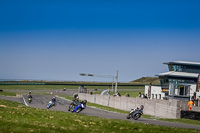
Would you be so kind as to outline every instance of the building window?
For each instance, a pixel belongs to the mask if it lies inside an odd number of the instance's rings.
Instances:
[[[152,99],[154,99],[154,94],[152,94]]]
[[[160,79],[161,84],[162,88],[162,89],[167,88],[169,88],[169,82],[168,78],[164,77],[163,77],[161,78]]]
[[[172,65],[174,66],[170,65],[169,66],[169,70],[172,71],[185,72],[186,72],[186,66],[178,65]]]
[[[179,86],[179,95],[185,95],[184,92],[184,86]]]

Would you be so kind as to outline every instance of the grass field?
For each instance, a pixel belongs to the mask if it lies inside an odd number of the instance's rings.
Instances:
[[[146,133],[158,133],[165,132],[176,133],[180,133],[184,132],[186,133],[190,132],[191,133],[195,133],[199,132],[198,130],[166,127],[161,126],[151,125],[140,123],[135,123],[127,121],[121,120],[115,120],[89,116],[73,113],[59,112],[42,109],[30,108],[18,103],[4,100],[0,100],[0,133],[14,132],[18,132],[22,133],[33,132],[52,133],[54,132],[59,133],[63,132],[64,133],[70,132],[75,133],[79,132],[86,133],[131,133],[135,132]]]
[[[118,91],[121,95],[122,96],[126,96],[127,92],[130,96],[131,97],[138,97],[139,96],[139,92],[142,92],[140,93],[144,94],[144,90],[138,91],[120,91],[122,90]],[[102,91],[94,91],[93,95],[94,94],[101,94]],[[111,92],[108,94],[112,95],[116,93],[115,92]]]
[[[80,87],[77,85],[0,85],[0,90],[9,89],[25,90],[46,90],[50,89],[48,90],[55,89],[64,89],[62,88],[71,89],[77,89]],[[138,86],[118,86],[118,89],[144,89],[144,87]],[[84,86],[88,89],[105,89],[110,88],[111,90],[111,86]]]
[[[16,93],[8,92],[0,91],[0,95],[7,96],[16,96]]]

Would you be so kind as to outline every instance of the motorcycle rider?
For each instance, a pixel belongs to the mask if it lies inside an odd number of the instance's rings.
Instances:
[[[82,107],[81,103],[82,104],[83,104],[85,108],[86,106],[87,100],[83,100],[85,101],[80,102],[80,104],[76,106],[74,110],[71,112],[76,112],[78,108]]]
[[[69,107],[68,111],[70,111],[70,107],[71,105],[76,106],[80,104],[79,99],[79,97],[77,96],[73,98],[75,99],[73,100],[72,101],[72,102]]]
[[[29,93],[28,98],[32,98],[32,95],[30,94]]]
[[[73,101],[76,106],[80,104],[78,95]]]
[[[53,105],[55,105],[56,99],[54,96],[52,99],[51,98],[49,103]]]
[[[143,110],[144,106],[142,104],[139,109],[139,107],[135,107],[137,108],[133,109],[134,111],[138,110],[142,110],[141,111],[143,114]]]
[[[31,91],[29,91],[27,96],[29,97],[30,94],[31,96]]]
[[[76,93],[73,94],[74,99],[76,99],[77,96],[78,98],[78,94]]]
[[[32,95],[30,94],[29,93],[28,98],[29,102],[33,101],[32,100]]]
[[[53,97],[51,100],[53,105],[55,105],[56,101],[56,97]]]
[[[142,105],[141,104],[140,109],[143,115],[143,112],[144,106]]]
[[[53,96],[52,101],[56,102],[56,97],[54,97]]]

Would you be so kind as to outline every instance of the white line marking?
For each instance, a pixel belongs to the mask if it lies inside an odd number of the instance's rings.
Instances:
[[[24,96],[23,95],[23,99],[26,106],[30,106],[26,103]]]

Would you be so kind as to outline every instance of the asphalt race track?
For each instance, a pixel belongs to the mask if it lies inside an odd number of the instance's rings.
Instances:
[[[12,97],[0,96],[0,99],[4,99],[26,104],[28,106],[36,108],[47,109],[47,105],[50,100],[52,97],[52,95],[31,95],[33,96],[32,101],[29,105],[28,100],[28,99],[26,95],[22,95],[24,96],[22,98],[18,97]],[[99,109],[87,106],[84,110],[79,113],[82,114],[90,116],[96,116],[104,118],[113,119],[127,120],[126,117],[126,115],[112,112]],[[141,118],[138,120],[129,119],[128,121],[135,122],[139,122],[143,123],[150,124],[158,125],[175,127],[184,128],[191,128],[200,130],[200,126],[185,124],[176,123],[161,121],[149,119]],[[56,99],[56,106],[51,107],[49,110],[61,111],[69,113],[71,113],[72,112],[68,112],[68,107],[71,102],[65,99],[58,97]]]

